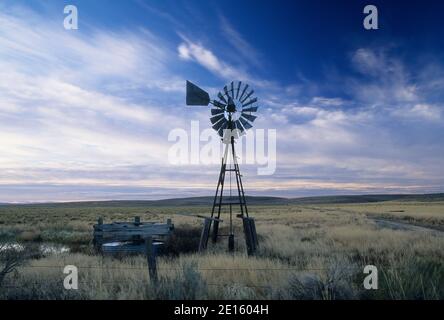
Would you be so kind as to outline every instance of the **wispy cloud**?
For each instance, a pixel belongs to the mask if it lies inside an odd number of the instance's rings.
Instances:
[[[241,79],[246,79],[251,81],[251,77],[237,68],[221,60],[210,50],[204,47],[202,44],[194,42],[183,37],[184,41],[178,46],[178,54],[180,58],[186,60],[193,61],[199,64],[215,75],[222,78],[226,80]]]
[[[257,68],[262,68],[263,64],[260,53],[244,38],[240,32],[238,32],[224,15],[220,14],[219,17],[222,33],[225,39],[235,50],[237,55],[240,55],[243,59],[244,64],[251,64]]]
[[[354,79],[349,83],[349,87],[355,94],[356,98],[360,99],[368,103],[372,101],[374,104],[385,105],[390,105],[394,103],[416,101],[418,97],[417,85],[411,81],[409,72],[401,60],[389,54],[386,48],[377,49],[359,48],[352,55],[351,61],[354,68],[367,78],[363,81],[358,81]]]

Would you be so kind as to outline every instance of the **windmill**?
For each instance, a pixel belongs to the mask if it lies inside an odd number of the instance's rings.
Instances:
[[[216,242],[220,236],[228,236],[228,251],[234,251],[233,209],[239,207],[239,212],[236,216],[242,219],[248,254],[253,254],[258,244],[254,219],[249,216],[245,195],[235,149],[235,140],[245,134],[246,130],[250,129],[256,118],[255,114],[258,109],[257,103],[258,99],[254,96],[254,91],[246,84],[239,81],[233,81],[229,84],[224,86],[223,90],[218,93],[216,99],[211,100],[208,93],[191,82],[186,81],[186,105],[191,106],[211,106],[211,111],[210,121],[213,128],[221,138],[221,142],[225,145],[217,187],[212,206],[211,217],[205,219],[199,249],[204,250],[207,246],[212,224],[213,224],[212,241]],[[229,235],[219,235],[219,225],[221,221],[222,207],[229,207]],[[227,171],[229,175],[229,197],[224,195],[225,180]],[[236,185],[236,195],[233,197],[231,185],[232,174],[234,174]],[[228,166],[229,153],[232,160]]]

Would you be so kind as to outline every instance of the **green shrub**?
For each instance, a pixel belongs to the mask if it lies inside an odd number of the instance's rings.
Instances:
[[[152,297],[153,293],[155,299],[189,300],[202,299],[206,297],[207,293],[207,288],[206,284],[198,270],[196,262],[184,263],[182,272],[173,278],[161,277],[158,282],[152,287],[150,287],[148,295]]]

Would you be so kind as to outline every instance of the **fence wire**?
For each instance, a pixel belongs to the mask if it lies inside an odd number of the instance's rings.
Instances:
[[[195,268],[192,270],[201,271],[212,271],[216,272],[235,271],[250,271],[273,272],[298,272],[321,271],[332,270],[328,267],[318,268],[304,268],[298,267],[276,268],[253,268],[255,267],[241,268],[231,267],[229,268]],[[151,280],[148,273],[148,266],[142,267],[111,267],[95,265],[89,265],[87,266],[76,266],[80,269],[96,269],[101,271],[116,270],[143,270],[147,272],[146,277],[137,279],[138,282],[149,287],[155,283],[161,282],[161,280]],[[270,290],[288,289],[288,285],[284,286],[270,285],[258,285],[238,283],[214,283],[203,280],[201,285],[224,288],[246,288]],[[125,287],[125,283],[119,281],[123,279],[130,280],[135,280],[128,277],[121,277],[117,276],[115,280],[92,279],[91,281],[83,280],[79,279],[79,285],[87,285],[89,289],[93,289],[90,284],[95,284],[96,288],[100,289],[100,285],[119,286]],[[29,266],[20,266],[19,269],[59,269],[62,271],[65,265],[37,265]],[[382,271],[406,269],[411,268],[408,266],[393,266],[378,266]],[[0,291],[3,289],[22,289],[23,286],[16,285],[7,283],[0,286]],[[174,268],[170,267],[157,267],[157,271],[184,271],[184,268],[178,267]],[[40,281],[27,281],[26,284],[43,285],[45,280]],[[349,266],[351,267],[341,267],[345,269],[362,270],[358,267]],[[63,278],[54,280],[57,281],[63,281]]]
[[[302,271],[325,271],[333,269],[326,267],[322,268],[281,268],[239,268],[233,267],[235,268],[196,268],[193,270],[200,271]],[[79,269],[90,269],[113,270],[148,270],[148,267],[118,267],[94,266],[79,266],[72,264]],[[64,268],[66,265],[38,265],[36,266],[21,266],[18,268]],[[406,266],[377,266],[378,269],[408,269],[412,267]],[[179,267],[175,268],[169,267],[157,267],[157,270],[179,271],[183,271],[185,269]],[[355,266],[345,267],[341,266],[342,269],[348,269],[353,270],[360,268]]]

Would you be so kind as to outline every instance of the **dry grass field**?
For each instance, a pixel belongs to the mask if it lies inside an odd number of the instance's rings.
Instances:
[[[249,206],[250,215],[255,217],[260,244],[259,252],[253,257],[247,257],[239,219],[235,254],[228,254],[226,239],[214,245],[210,243],[208,252],[200,255],[196,252],[202,220],[177,214],[208,214],[208,206],[125,206],[97,204],[0,206],[0,237],[3,242],[18,243],[37,251],[39,245],[64,246],[69,252],[59,250],[39,252],[31,259],[6,276],[0,285],[0,299],[444,299],[444,201],[385,201],[366,203],[334,204],[296,204]],[[145,256],[112,257],[95,254],[92,249],[92,226],[100,215],[106,221],[130,221],[135,216],[140,216],[142,221],[164,221],[171,217],[175,226],[175,233],[167,244],[158,260],[158,284],[150,283]],[[363,286],[363,267],[369,263],[378,267],[379,290],[365,290]],[[64,265],[76,265],[79,269],[79,290],[67,290],[63,289]]]

